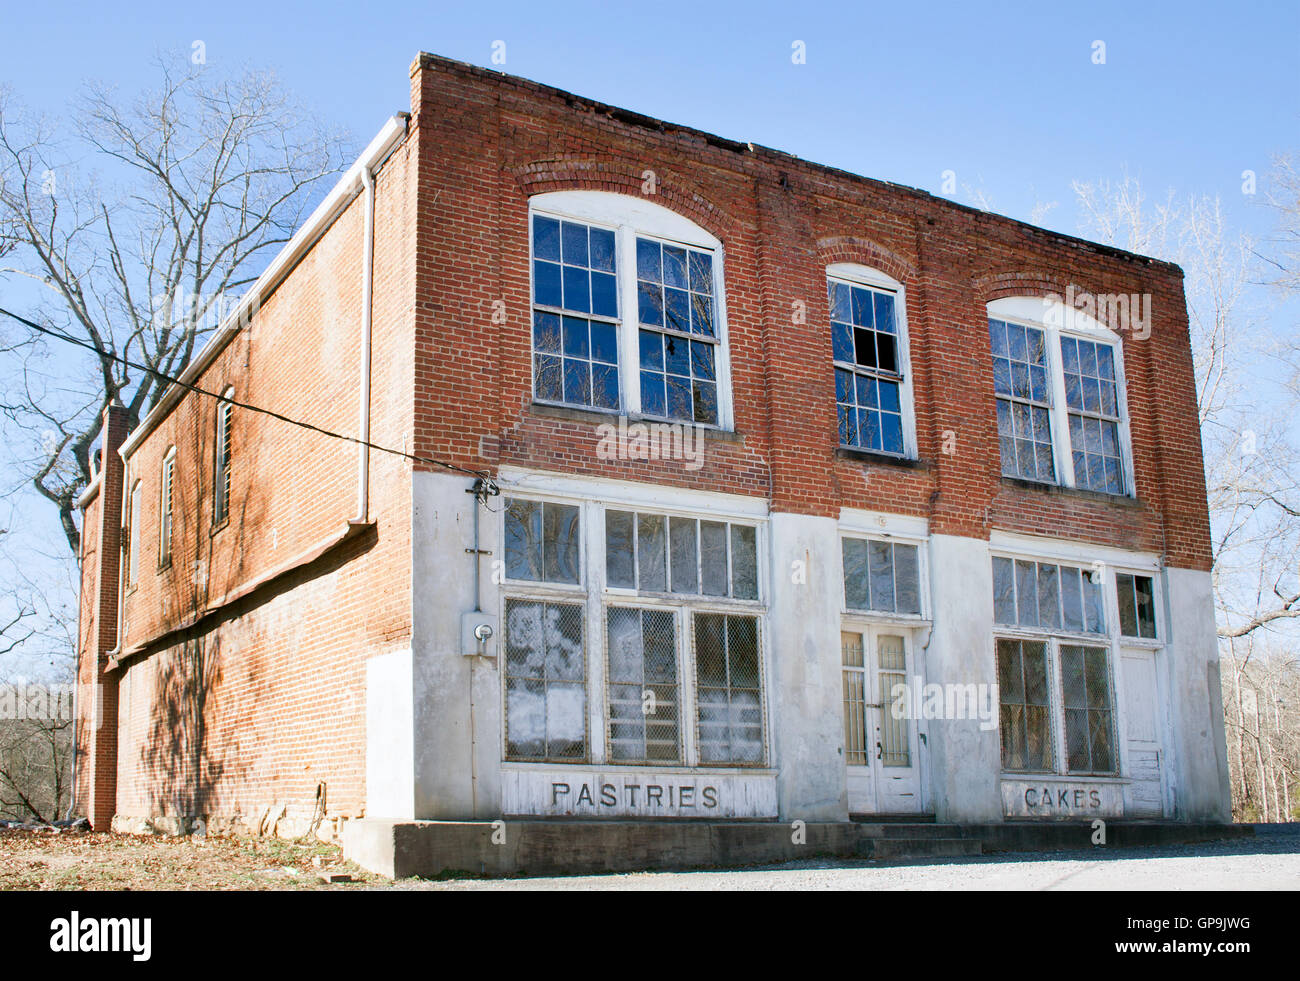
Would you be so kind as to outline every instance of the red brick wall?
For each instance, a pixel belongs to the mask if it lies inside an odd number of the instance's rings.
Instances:
[[[318,560],[221,609],[187,632],[173,633],[223,597],[280,569],[344,530],[356,511],[357,447],[238,407],[232,410],[232,501],[228,523],[213,529],[215,400],[188,394],[131,454],[132,478],[143,481],[138,582],[127,591],[123,650],[133,654],[121,672],[117,811],[123,817],[206,815],[255,825],[268,807],[310,813],[319,783],[325,782],[329,814],[358,815],[365,805],[365,660],[371,655],[410,644],[410,465],[399,457],[372,451],[369,513],[375,525]],[[357,435],[364,197],[357,197],[195,384],[214,393],[233,385],[235,398],[344,434]],[[414,368],[409,353],[414,298],[414,146],[402,145],[377,175],[371,441],[400,449],[411,442]],[[172,561],[159,565],[160,463],[176,447]]]
[[[616,110],[527,81],[425,55],[412,66],[413,131],[421,149],[418,285],[416,447],[470,467],[510,464],[767,496],[775,510],[835,516],[845,506],[927,516],[935,532],[983,537],[998,528],[1157,551],[1173,565],[1201,570],[1209,567],[1208,522],[1181,273],[1176,267],[1080,242],[903,188],[820,167],[776,151],[747,147]],[[692,219],[723,241],[736,429],[743,440],[709,440],[704,468],[690,472],[676,463],[602,461],[596,455],[598,415],[562,417],[530,408],[530,314],[527,207],[531,194],[562,189],[602,190],[641,196],[645,170],[657,175],[655,201]],[[1027,488],[1001,479],[985,304],[1002,296],[1064,294],[1069,285],[1094,294],[1153,294],[1152,336],[1124,338],[1137,500],[1116,501],[1088,493]],[[906,287],[920,462],[912,467],[838,455],[824,267],[835,260],[859,262],[892,274]],[[492,324],[492,301],[504,300],[508,323]],[[794,301],[806,304],[806,323],[791,322]],[[943,453],[944,433],[951,433],[956,452]]]

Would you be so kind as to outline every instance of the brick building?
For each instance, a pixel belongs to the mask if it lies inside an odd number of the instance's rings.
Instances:
[[[282,831],[354,818],[490,820],[503,815],[755,818],[842,822],[851,814],[917,813],[955,822],[1098,816],[1223,821],[1229,812],[1203,467],[1181,270],[1174,266],[616,108],[498,73],[423,54],[411,65],[411,114],[393,117],[185,372],[184,380],[228,403],[175,386],[133,433],[110,408],[99,474],[84,495],[77,799],[97,827],[202,818]]]

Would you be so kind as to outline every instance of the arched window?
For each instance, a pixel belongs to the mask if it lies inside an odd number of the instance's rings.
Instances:
[[[827,268],[827,278],[836,391],[838,441],[842,447],[908,458],[915,456],[915,433],[903,285],[875,269],[849,263],[836,263]]]
[[[732,427],[723,289],[721,242],[694,223],[661,206],[632,197],[605,192],[573,191],[536,195],[530,203],[533,342],[533,396],[536,401],[728,428]]]
[[[1123,367],[1123,351],[1119,336],[1083,311],[1067,307],[1056,297],[1009,297],[988,304],[988,313],[1002,473],[1006,476],[1117,495],[1132,494],[1134,485]]]

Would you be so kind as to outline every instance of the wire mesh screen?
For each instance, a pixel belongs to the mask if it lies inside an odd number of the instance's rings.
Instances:
[[[859,633],[843,632],[841,636],[844,696],[845,736],[845,752],[847,765],[867,765],[869,761],[866,748],[866,709],[863,636]]]
[[[1116,755],[1114,751],[1113,722],[1107,652],[1105,648],[1063,645],[1060,649],[1060,664],[1068,772],[1074,773],[1113,773],[1116,769]]]
[[[1000,702],[1000,725],[1002,761],[1004,770],[1040,772],[1052,770],[1054,756],[1052,748],[1047,665],[1047,644],[1042,642],[999,639],[996,644]]]
[[[505,647],[506,655],[506,748],[508,758],[536,760],[579,760],[587,758],[586,664],[583,623],[584,607],[580,604],[511,600],[506,603]]]
[[[720,613],[694,613],[695,666],[695,726],[699,739],[699,762],[709,763],[763,764],[763,681],[758,656],[758,617],[731,616]]]
[[[703,763],[760,764],[764,761],[763,711],[757,618],[749,616],[695,613],[694,632],[699,759]]]
[[[672,611],[611,607],[607,612],[609,751],[611,759],[623,762],[681,762],[681,753],[675,619]]]
[[[883,635],[878,638],[878,673],[880,700],[881,762],[886,767],[910,767],[910,753],[907,718],[897,718],[893,710],[893,692],[896,685],[906,685],[905,647],[902,636]]]

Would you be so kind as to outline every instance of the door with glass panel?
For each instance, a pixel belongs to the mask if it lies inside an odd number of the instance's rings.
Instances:
[[[916,754],[917,730],[908,698],[895,699],[895,686],[910,685],[911,637],[905,630],[881,628],[844,629],[841,634],[846,764],[849,813],[872,814],[920,812],[922,805],[919,769]]]

